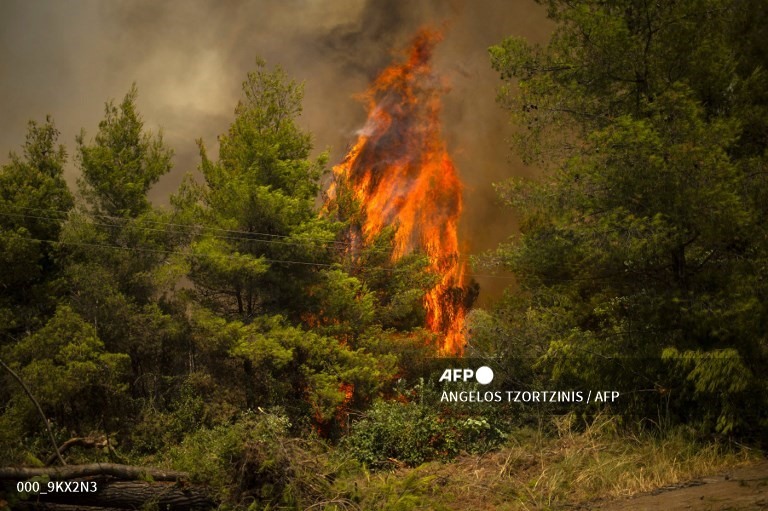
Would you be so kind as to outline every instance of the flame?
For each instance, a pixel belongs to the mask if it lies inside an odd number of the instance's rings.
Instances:
[[[397,225],[393,255],[395,260],[415,250],[422,250],[429,258],[432,271],[440,276],[440,282],[425,295],[427,328],[440,335],[443,353],[460,355],[465,344],[463,330],[466,310],[464,285],[465,265],[460,259],[457,227],[462,208],[462,186],[440,133],[441,95],[445,90],[432,71],[430,61],[434,47],[443,38],[439,32],[423,28],[412,41],[406,62],[393,64],[382,72],[363,96],[368,106],[368,116],[356,142],[342,162],[333,169],[336,180],[344,179],[351,187],[363,210],[362,236],[368,242],[386,226]],[[334,194],[333,184],[328,196]]]

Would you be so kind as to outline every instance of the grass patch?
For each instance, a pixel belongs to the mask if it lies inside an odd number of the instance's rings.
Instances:
[[[586,424],[572,415],[556,418],[538,428],[525,428],[514,431],[503,448],[481,454],[464,453],[450,462],[432,461],[411,469],[399,460],[394,469],[371,471],[355,459],[354,453],[343,445],[334,448],[318,440],[289,438],[285,420],[278,415],[247,415],[235,423],[211,429],[202,428],[169,451],[167,462],[171,467],[190,471],[195,482],[207,483],[218,495],[227,510],[407,511],[414,510],[446,511],[461,510],[525,511],[562,509],[581,505],[588,509],[592,500],[616,499],[717,473],[754,460],[754,451],[724,443],[696,441],[692,433],[685,429],[631,433],[618,426],[618,419],[603,415]]]
[[[511,436],[507,447],[484,455],[464,456],[451,463],[429,463],[414,469],[402,469],[385,474],[369,475],[356,481],[363,509],[399,510],[418,509],[442,509],[545,510],[602,499],[621,498],[715,473],[751,461],[752,457],[746,450],[715,442],[699,443],[685,429],[629,434],[618,429],[616,419],[606,416],[599,417],[588,425],[578,424],[574,415],[555,419],[551,430],[521,430]]]

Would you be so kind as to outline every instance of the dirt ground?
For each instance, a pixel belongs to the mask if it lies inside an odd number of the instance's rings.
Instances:
[[[638,495],[622,501],[596,502],[582,509],[591,509],[603,511],[684,511],[692,510],[701,511],[747,511],[768,510],[768,459],[756,464],[739,468],[716,476],[706,477],[671,487],[663,488],[647,494]]]

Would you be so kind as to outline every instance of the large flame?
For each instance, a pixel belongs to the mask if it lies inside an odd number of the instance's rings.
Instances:
[[[441,136],[439,116],[441,108],[440,96],[444,88],[432,72],[430,60],[434,46],[442,38],[438,32],[424,29],[414,38],[406,62],[391,65],[380,74],[364,96],[368,104],[368,118],[356,142],[341,164],[333,168],[335,176],[346,180],[360,202],[364,213],[362,231],[364,239],[368,241],[388,225],[397,225],[393,258],[397,259],[410,252],[420,249],[428,255],[432,270],[442,278],[425,297],[427,327],[442,338],[442,351],[448,354],[460,354],[465,343],[463,329],[466,311],[464,283],[465,265],[459,257],[457,223],[462,210],[461,183]]]

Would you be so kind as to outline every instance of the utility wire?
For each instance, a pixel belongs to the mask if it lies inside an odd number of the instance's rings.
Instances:
[[[179,227],[190,231],[194,229],[216,231],[234,234],[241,234],[245,236],[211,235],[216,238],[237,241],[251,241],[266,243],[301,246],[306,246],[290,236],[239,230],[224,229],[197,224],[186,224],[148,220],[144,219],[141,221],[156,225]],[[59,217],[7,212],[0,209],[0,215],[11,217],[40,219],[45,220],[65,220],[65,217]],[[349,249],[352,245],[349,242],[316,238],[303,238],[306,240],[326,244],[332,244]],[[21,206],[10,206],[15,208],[27,210],[54,213],[59,213],[63,215],[69,215],[68,211],[53,209],[34,208]],[[88,213],[91,216],[108,219],[126,223],[127,218]],[[161,232],[166,232],[166,229],[153,228],[134,224],[130,227],[148,231]],[[90,224],[113,228],[121,226],[100,222],[94,222]],[[262,236],[280,239],[292,239],[295,241],[278,241],[274,239],[263,240],[253,236]],[[368,248],[368,252],[389,253],[390,251],[383,249]],[[458,260],[469,261],[469,257],[457,251]]]
[[[198,228],[234,234],[253,235],[258,235],[273,238],[291,238],[287,235],[282,235],[220,228],[195,224],[186,224],[143,219],[142,222],[159,225],[164,225],[185,228]],[[53,209],[35,208],[13,205],[10,207],[27,210],[55,213],[59,213],[63,215],[69,215],[69,211]],[[107,219],[125,223],[129,219],[107,215],[92,213],[88,213],[89,216]],[[331,243],[345,246],[349,246],[347,242],[331,240],[324,240],[316,238],[306,238],[315,241],[319,241],[325,243]],[[65,220],[67,217],[47,217],[53,220]]]
[[[296,246],[306,246],[296,241],[290,242],[271,239],[267,240],[249,237],[227,236],[213,235],[213,238],[238,241],[246,241],[273,244],[289,245]],[[21,214],[9,213],[0,210],[0,215],[11,217],[28,218],[46,220],[64,220],[63,218]],[[166,229],[155,228],[137,225],[131,225],[131,229],[137,229],[156,232],[167,233]],[[115,224],[111,224],[100,222],[90,222],[89,225],[103,226],[110,228],[119,228],[126,227]],[[171,226],[176,224],[167,224]]]
[[[25,237],[21,237],[21,239],[34,242],[38,242],[99,248],[108,248],[129,251],[169,254],[190,255],[189,253],[178,251],[159,249],[155,249],[131,247],[125,247],[117,245],[67,241]],[[260,257],[253,257],[266,262],[275,263],[295,264],[312,266],[331,267],[337,266],[333,264],[287,260],[279,260]],[[225,254],[218,257],[233,259],[241,257],[233,254]],[[204,254],[194,254],[194,256],[213,257],[212,255]],[[401,271],[396,269],[389,269],[391,271]],[[388,269],[382,267],[381,269]]]
[[[33,242],[48,243],[97,248],[103,248],[127,251],[168,254],[176,254],[186,256],[195,255],[193,256],[212,257],[212,255],[204,254],[190,254],[186,252],[161,249],[155,249],[131,247],[124,247],[119,245],[55,240],[27,237],[21,237],[20,239]],[[277,259],[272,259],[261,257],[256,258],[268,263],[283,264],[293,264],[309,266],[332,268],[338,266],[338,264]],[[515,279],[511,276],[503,276],[497,275],[465,273],[467,277],[480,277],[510,279]],[[389,268],[381,266],[367,267],[374,268],[395,273],[409,271],[406,269]],[[225,254],[220,256],[229,259],[233,259],[241,257],[233,254]]]
[[[297,240],[293,241],[280,241],[287,239],[293,239],[289,236],[237,230],[231,230],[206,226],[199,224],[185,224],[147,220],[142,220],[152,224],[178,227],[188,229],[187,234],[194,234],[191,229],[208,230],[247,235],[241,236],[211,235],[216,239],[286,245],[291,246],[304,247],[307,245]],[[66,220],[66,218],[16,213],[11,213],[0,210],[0,215],[12,217],[27,218],[47,220]],[[606,275],[602,276],[581,278],[577,277],[551,279],[563,282],[573,282],[582,281],[586,282],[607,280],[618,275]],[[475,273],[464,273],[469,277],[474,277],[507,280],[516,280],[515,276]],[[333,244],[347,248],[351,248],[351,244],[346,242],[313,238],[304,238],[308,241],[313,241],[323,244]],[[327,266],[333,266],[320,263],[296,262],[287,260],[263,259],[269,262],[292,264],[291,263],[308,265],[315,264]],[[48,211],[69,214],[68,212],[61,210],[12,206],[21,209],[37,211]],[[164,229],[154,228],[133,224],[130,228],[158,232],[168,232]],[[93,246],[129,250],[132,248],[115,245],[108,245],[90,244],[86,246]],[[39,241],[52,243],[75,244],[67,241],[24,238],[33,241]],[[93,216],[127,222],[127,218],[93,214]],[[97,225],[112,228],[118,228],[123,226],[92,221],[90,225]],[[391,253],[385,249],[377,250],[368,248],[369,251],[381,253]],[[261,239],[253,237],[261,235],[279,239]],[[187,254],[179,251],[159,251],[165,253]],[[459,260],[469,261],[467,257],[462,257],[459,252]],[[400,271],[395,269],[389,269],[379,266],[379,268],[389,271]],[[149,249],[133,249],[140,251],[146,251]]]

